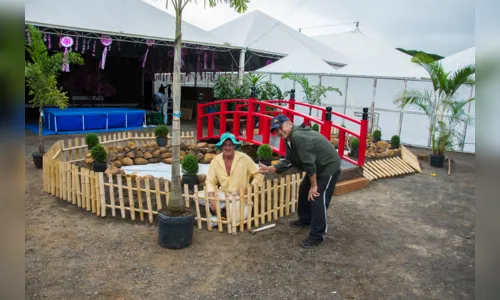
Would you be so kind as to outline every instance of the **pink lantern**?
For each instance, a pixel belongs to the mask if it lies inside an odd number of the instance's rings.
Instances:
[[[101,40],[101,44],[105,47],[104,48],[101,60],[99,66],[100,68],[104,70],[105,66],[106,58],[108,50],[108,46],[110,46],[112,42],[112,41],[111,37],[107,36],[102,36],[100,42]]]
[[[73,40],[71,37],[67,36],[63,36],[62,38],[61,36],[60,42],[61,46],[65,48],[63,60],[62,69],[63,72],[70,72],[69,65],[67,58],[67,54],[72,46],[73,44]]]
[[[145,65],[149,51],[149,48],[155,44],[154,40],[148,39],[146,42],[146,43],[148,47],[143,60],[142,67],[143,69],[145,66]]]

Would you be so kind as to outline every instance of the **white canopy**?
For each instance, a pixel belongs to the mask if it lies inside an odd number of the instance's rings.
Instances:
[[[468,65],[475,65],[475,46],[449,56],[445,58],[441,59],[441,63],[445,71],[452,72],[457,70]]]
[[[412,62],[411,63],[412,56],[411,56],[399,51],[385,53],[383,52],[365,57],[354,62],[345,67],[335,70],[336,74],[355,76],[383,77],[390,78],[423,78],[428,77],[428,73],[420,66]]]
[[[324,35],[313,36],[313,38],[335,50],[355,60],[357,60],[379,53],[384,53],[389,54],[398,51],[398,50],[381,40],[367,35],[361,32],[358,26],[355,30],[347,32]]]
[[[255,10],[210,31],[224,41],[236,46],[238,46],[252,50],[276,54],[290,54],[303,47],[307,48],[326,61],[337,64],[342,65],[349,63],[352,60],[340,53],[303,34],[258,10]]]
[[[25,0],[25,22],[34,25],[63,29],[86,31],[108,34],[150,39],[174,41],[175,37],[175,17],[140,0]],[[182,25],[183,42],[207,45],[222,46],[223,42],[212,34],[184,21]]]
[[[257,70],[254,72],[261,73],[285,73],[289,72],[301,74],[333,74],[334,68],[326,63],[323,59],[306,48],[302,48],[289,55],[271,64]]]

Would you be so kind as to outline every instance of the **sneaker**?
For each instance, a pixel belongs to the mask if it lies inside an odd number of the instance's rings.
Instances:
[[[290,221],[289,224],[291,227],[298,228],[305,228],[309,226],[308,224],[304,224],[298,220],[293,220],[295,221]]]
[[[308,249],[312,248],[313,246],[317,246],[321,244],[324,241],[320,240],[318,240],[309,238],[301,242],[300,246],[303,248]]]

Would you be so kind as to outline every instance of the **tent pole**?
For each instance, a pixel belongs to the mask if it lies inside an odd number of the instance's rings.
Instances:
[[[239,59],[239,71],[238,78],[240,87],[243,83],[244,72],[245,66],[245,55],[246,51],[245,49],[241,49]]]

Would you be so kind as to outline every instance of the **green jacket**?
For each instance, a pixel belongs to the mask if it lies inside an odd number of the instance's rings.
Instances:
[[[285,142],[286,148],[286,155],[275,167],[278,174],[283,172],[294,166],[304,171],[309,176],[315,174],[319,177],[326,176],[330,176],[336,173],[340,168],[340,158],[337,151],[330,142],[324,136],[308,127],[304,127],[294,126],[289,137]],[[291,144],[291,149],[288,144],[289,140]]]

